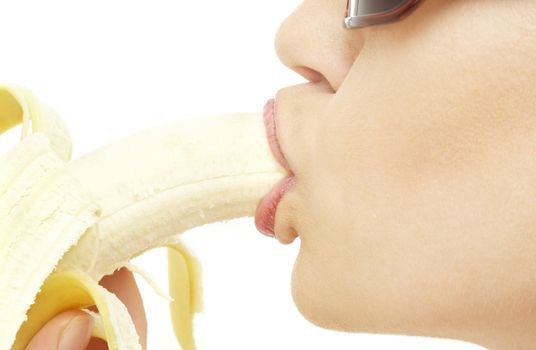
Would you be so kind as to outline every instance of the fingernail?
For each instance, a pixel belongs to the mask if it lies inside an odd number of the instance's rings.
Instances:
[[[64,329],[60,337],[57,350],[82,350],[86,348],[89,337],[92,331],[94,321],[92,316],[86,315],[79,315],[81,316],[74,317],[67,325]]]

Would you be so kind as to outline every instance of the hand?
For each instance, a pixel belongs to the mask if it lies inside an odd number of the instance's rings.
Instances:
[[[93,319],[83,311],[77,310],[67,310],[57,315],[44,325],[27,346],[26,350],[104,350],[108,348],[105,342],[99,339],[91,338],[91,334],[93,327]],[[131,272],[125,268],[123,268],[104,278],[98,283],[114,294],[125,304],[132,318],[138,332],[143,349],[146,349],[146,345],[147,323],[142,299],[134,278]],[[97,311],[94,307],[90,307],[91,310]]]

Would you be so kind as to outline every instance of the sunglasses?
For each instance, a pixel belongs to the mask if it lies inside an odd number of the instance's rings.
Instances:
[[[371,25],[384,24],[398,21],[404,18],[424,0],[348,0],[346,14],[344,22],[347,29],[364,27]]]

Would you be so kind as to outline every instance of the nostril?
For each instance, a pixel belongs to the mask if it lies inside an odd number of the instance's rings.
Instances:
[[[333,85],[333,82],[327,79],[325,75],[324,75],[318,71],[312,69],[305,66],[296,66],[292,68],[292,69],[307,79],[311,83],[317,84],[324,83],[331,89],[333,93],[337,92],[338,85]]]
[[[296,66],[292,68],[292,69],[305,78],[311,82],[317,82],[325,79],[324,75],[317,71],[304,66]]]

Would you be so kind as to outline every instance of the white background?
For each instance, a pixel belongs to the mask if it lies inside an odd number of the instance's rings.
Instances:
[[[296,0],[110,1],[52,1],[2,0],[0,4],[0,83],[17,83],[29,89],[58,112],[69,128],[73,139],[75,158],[111,141],[149,127],[183,118],[224,113],[262,111],[263,104],[281,87],[306,81],[281,64],[275,54],[274,39],[277,28],[300,2]],[[312,325],[299,314],[292,301],[290,290],[290,276],[300,242],[285,246],[258,233],[251,217],[196,228],[184,234],[184,239],[201,261],[204,270],[205,312],[195,317],[195,334],[199,350],[214,349],[427,349],[483,349],[477,346],[458,341],[404,336],[341,333],[322,329]],[[149,349],[178,349],[171,327],[166,302],[155,294],[142,279],[138,278],[149,319]],[[165,256],[163,250],[155,250],[133,261],[152,274],[166,291],[167,285]],[[2,147],[14,143],[18,135],[16,130],[2,138]]]

